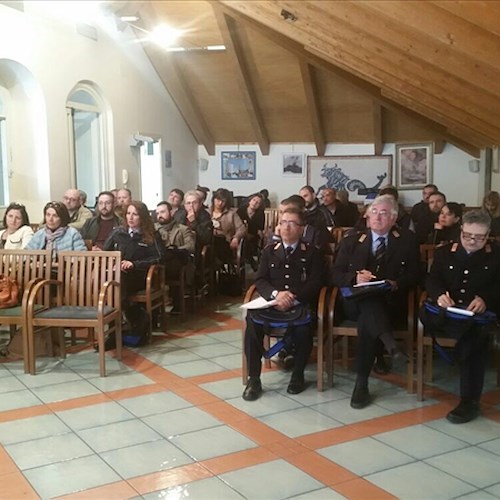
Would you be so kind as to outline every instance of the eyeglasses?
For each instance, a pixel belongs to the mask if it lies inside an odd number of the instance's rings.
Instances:
[[[464,240],[469,241],[474,241],[481,242],[486,240],[488,236],[488,233],[484,234],[474,234],[462,231],[462,236]]]
[[[295,228],[303,225],[295,221],[281,220],[279,223],[279,225],[283,227],[288,226]]]
[[[369,214],[375,216],[379,215],[379,216],[383,218],[392,216],[391,215],[391,213],[389,211],[385,210],[378,210],[375,208],[373,208],[369,210]]]
[[[98,204],[100,206],[111,206],[115,203],[112,201],[99,201]]]
[[[57,209],[62,207],[63,205],[63,203],[59,202],[52,201],[52,202],[47,203],[45,208],[52,208]]]

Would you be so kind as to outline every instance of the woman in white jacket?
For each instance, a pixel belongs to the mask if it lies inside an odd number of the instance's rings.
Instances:
[[[32,229],[30,226],[29,218],[24,205],[16,203],[11,203],[6,210],[3,219],[3,225],[5,229],[0,231],[0,248],[7,249],[24,249],[34,234]]]

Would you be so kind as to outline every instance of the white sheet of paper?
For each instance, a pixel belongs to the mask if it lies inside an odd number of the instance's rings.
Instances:
[[[245,309],[263,309],[271,307],[277,304],[277,301],[275,300],[268,301],[262,297],[259,297],[242,305],[241,304],[240,308]]]
[[[376,281],[373,281],[362,283],[357,284],[353,285],[353,289],[355,287],[360,287],[371,286],[380,285],[385,283],[385,280],[380,280]]]

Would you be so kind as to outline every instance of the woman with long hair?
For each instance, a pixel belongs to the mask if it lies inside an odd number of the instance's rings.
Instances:
[[[86,251],[87,247],[78,230],[69,226],[70,216],[67,208],[62,202],[52,201],[46,204],[43,211],[44,215],[44,226],[36,232],[26,246],[25,249],[44,249],[51,250],[53,259],[55,261],[60,251]]]
[[[239,208],[238,207],[237,213],[242,221],[247,225],[247,234],[245,244],[245,249],[246,259],[251,265],[253,270],[257,271],[257,262],[253,257],[258,257],[259,251],[259,244],[262,240],[264,236],[265,215],[264,214],[263,196],[259,193],[256,193],[249,196],[246,203]]]
[[[13,202],[6,209],[3,219],[3,225],[4,229],[0,232],[0,248],[7,249],[24,249],[26,246],[33,236],[33,231],[30,225],[28,214],[24,205]]]
[[[459,203],[451,202],[447,202],[441,209],[438,220],[434,225],[434,230],[429,236],[428,242],[437,245],[452,242],[458,242],[460,237],[461,225],[461,220],[463,213],[463,208]]]
[[[123,225],[113,230],[103,245],[103,250],[118,250],[122,254],[121,267],[122,307],[127,308],[127,296],[145,288],[146,279],[148,268],[154,264],[163,263],[165,258],[165,248],[159,235],[155,229],[153,221],[146,205],[139,201],[132,200],[125,209]]]
[[[483,200],[482,206],[482,210],[486,212],[491,218],[490,236],[496,239],[500,238],[500,194],[496,191],[489,191],[485,196]]]
[[[216,258],[222,263],[227,263],[231,261],[233,253],[238,247],[242,238],[246,235],[247,229],[240,217],[237,213],[236,209],[231,207],[231,193],[226,189],[220,188],[215,191],[213,195],[211,213],[214,232],[214,246]]]

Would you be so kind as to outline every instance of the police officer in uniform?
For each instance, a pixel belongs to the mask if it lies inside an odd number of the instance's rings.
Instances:
[[[314,307],[323,281],[323,258],[316,248],[301,241],[304,224],[304,216],[302,211],[296,207],[289,207],[283,213],[279,222],[280,228],[281,242],[266,247],[262,253],[255,284],[258,291],[263,298],[277,301],[275,309],[283,313],[292,309],[296,302]],[[263,393],[260,379],[264,329],[262,325],[253,323],[248,314],[245,341],[245,353],[248,362],[249,378],[242,397],[248,401],[256,400]],[[293,327],[293,336],[295,348],[295,364],[287,390],[291,394],[297,394],[305,390],[304,370],[312,349],[312,335],[310,324]]]
[[[483,388],[488,339],[488,326],[481,325],[472,318],[458,319],[447,317],[444,313],[444,309],[451,306],[463,308],[478,314],[488,311],[497,311],[500,285],[500,252],[498,248],[490,246],[487,242],[491,220],[487,214],[479,210],[464,213],[459,243],[451,243],[436,249],[433,263],[426,284],[429,299],[443,309],[441,314],[432,314],[424,309],[421,312],[421,319],[428,332],[439,331],[457,339],[454,356],[460,370],[460,404],[448,414],[447,419],[453,423],[464,423],[475,419],[479,414],[480,409],[479,402]]]
[[[370,395],[368,389],[368,380],[377,352],[377,345],[381,341],[396,363],[408,362],[408,356],[398,348],[392,335],[393,325],[400,319],[397,315],[402,313],[406,314],[407,295],[410,288],[416,285],[418,278],[418,249],[415,236],[412,232],[394,226],[398,215],[398,204],[391,195],[383,195],[376,198],[368,208],[366,213],[369,229],[348,236],[341,241],[338,255],[334,263],[332,274],[333,284],[338,287],[348,287],[376,280],[385,280],[391,284],[391,290],[384,293],[367,295],[362,298],[342,301],[343,312],[351,320],[357,321],[359,343],[356,359],[357,380],[351,400],[351,406],[359,410],[370,404]]]

